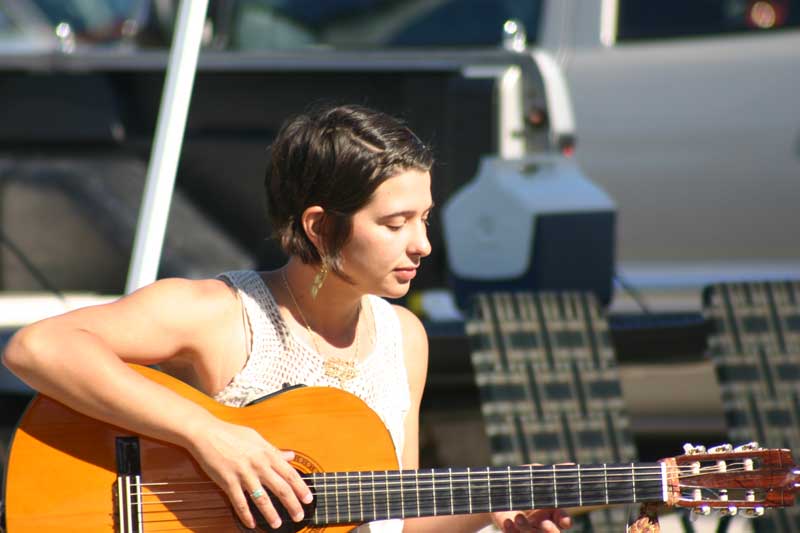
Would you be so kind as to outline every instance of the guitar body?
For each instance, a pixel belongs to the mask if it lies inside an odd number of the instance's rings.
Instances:
[[[7,533],[36,533],[51,531],[82,533],[184,531],[239,532],[244,530],[236,518],[224,493],[211,482],[188,453],[179,447],[141,436],[82,415],[40,394],[34,399],[22,419],[13,439],[5,483]],[[337,389],[321,387],[306,387],[288,390],[249,407],[235,408],[224,406],[170,376],[147,368],[133,365],[137,371],[202,406],[222,420],[254,428],[275,446],[296,451],[295,468],[302,472],[344,471],[397,469],[397,460],[390,435],[378,416],[357,397]],[[137,456],[141,473],[142,513],[141,529],[120,516],[119,471],[126,468],[118,459],[118,437],[138,442]],[[332,525],[302,529],[335,533],[349,531],[353,525]]]

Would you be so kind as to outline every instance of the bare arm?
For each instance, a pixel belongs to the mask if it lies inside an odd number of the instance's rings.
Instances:
[[[403,453],[403,468],[414,469],[419,467],[419,411],[427,374],[428,360],[428,344],[427,335],[419,319],[405,308],[396,307],[401,323],[403,334],[404,352],[410,387],[411,405],[405,421],[405,441]],[[490,517],[486,514],[473,515],[443,516],[408,519],[405,520],[404,531],[416,533],[437,532],[445,531],[452,532],[474,532],[490,523]]]
[[[131,370],[125,362],[152,364],[183,359],[193,367],[207,389],[217,389],[224,385],[239,368],[232,369],[229,353],[245,354],[239,302],[228,287],[216,280],[194,281],[173,279],[160,281],[114,303],[82,309],[36,323],[20,330],[11,340],[3,356],[3,361],[9,369],[34,388],[84,414],[186,448],[198,461],[209,475],[228,495],[240,518],[248,525],[254,525],[244,494],[264,484],[279,495],[287,508],[295,515],[302,510],[297,498],[311,496],[307,488],[279,452],[251,429],[229,424],[214,417],[202,408]],[[260,498],[259,504],[268,520],[274,523],[277,516],[266,498]]]
[[[511,532],[542,531],[550,533],[557,533],[564,527],[569,527],[572,523],[563,510],[542,510],[532,513],[506,513],[441,516],[410,519],[405,520],[404,531],[409,533],[460,532],[475,532],[495,522],[505,531]],[[419,461],[418,435],[419,431],[419,411],[427,373],[428,353],[427,335],[420,321],[410,311],[397,307],[403,330],[404,346],[411,396],[411,407],[406,419],[405,432],[405,443],[403,455],[403,468],[418,469]]]

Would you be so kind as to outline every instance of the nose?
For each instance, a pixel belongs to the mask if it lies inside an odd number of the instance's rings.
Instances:
[[[427,235],[427,224],[421,221],[420,222],[409,244],[409,255],[420,257],[425,257],[431,254],[432,248]]]

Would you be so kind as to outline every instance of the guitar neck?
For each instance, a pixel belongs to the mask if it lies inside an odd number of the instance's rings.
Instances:
[[[510,510],[666,501],[666,468],[660,463],[612,464],[431,469],[392,471],[336,472],[306,474],[304,478],[315,493],[316,506],[312,522],[317,525],[360,522],[385,519],[479,513]]]

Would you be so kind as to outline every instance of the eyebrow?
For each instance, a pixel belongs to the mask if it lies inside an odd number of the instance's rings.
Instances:
[[[414,216],[417,212],[413,210],[405,210],[403,211],[396,212],[389,214],[380,217],[380,220],[384,220],[389,219],[396,217],[401,217],[408,218]],[[430,212],[436,204],[432,202],[428,208],[423,211],[423,214]]]

